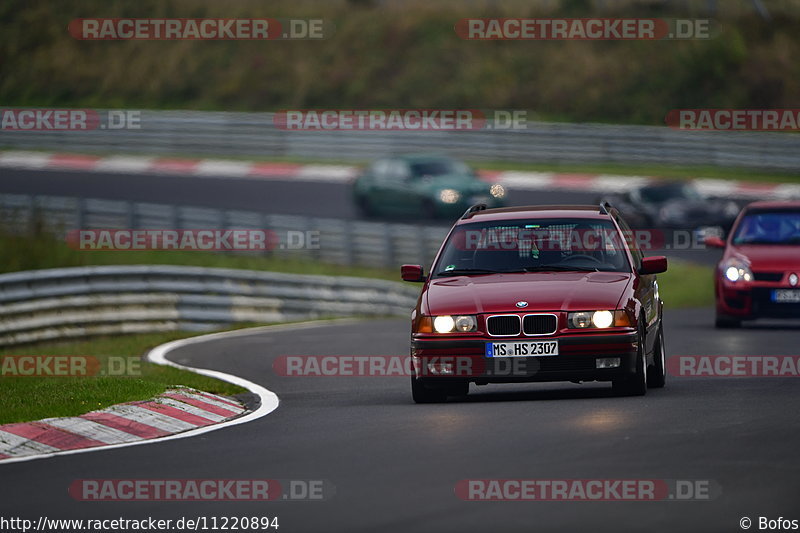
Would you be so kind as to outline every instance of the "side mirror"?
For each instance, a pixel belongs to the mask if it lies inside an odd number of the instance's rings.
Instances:
[[[413,282],[422,282],[426,281],[426,277],[424,276],[423,267],[420,265],[416,265],[406,264],[401,266],[401,276],[404,281]]]
[[[707,247],[714,248],[725,248],[725,242],[719,237],[715,235],[710,235],[704,238],[703,242]]]
[[[642,259],[642,263],[639,269],[639,273],[643,275],[656,274],[665,272],[667,269],[667,258],[664,256],[655,256],[651,257],[646,257]]]

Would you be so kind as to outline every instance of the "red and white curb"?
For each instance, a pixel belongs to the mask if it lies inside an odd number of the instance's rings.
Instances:
[[[0,460],[71,450],[126,443],[164,436],[219,423],[241,415],[246,412],[246,408],[235,400],[187,388],[176,388],[168,391],[152,400],[121,404],[75,417],[52,418],[31,422],[0,425]]]
[[[96,156],[76,154],[17,151],[2,151],[0,155],[0,168],[9,168],[143,174],[162,174],[197,177],[265,179],[315,182],[348,183],[358,175],[360,167],[347,165],[313,165],[209,159],[186,159],[137,156]],[[560,190],[604,193],[628,191],[659,178],[646,176],[565,173],[553,172],[479,170],[479,174],[487,181],[500,183],[512,190]],[[698,178],[692,181],[703,194],[718,197],[754,199],[787,199],[800,198],[800,184],[789,184],[754,182],[705,178]]]
[[[231,383],[244,388],[259,398],[259,405],[253,410],[247,411],[237,401],[186,388],[172,389],[155,400],[115,405],[110,408],[72,418],[50,419],[29,423],[0,426],[0,466],[10,463],[134,446],[187,438],[237,425],[248,423],[268,415],[278,407],[279,400],[276,394],[262,386],[238,376],[212,370],[189,367],[168,360],[167,355],[175,349],[200,343],[271,332],[304,330],[340,323],[352,323],[353,318],[283,325],[266,326],[209,334],[173,341],[156,347],[147,354],[145,359],[153,363],[178,368]]]

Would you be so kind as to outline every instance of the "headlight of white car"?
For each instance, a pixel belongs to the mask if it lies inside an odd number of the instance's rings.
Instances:
[[[748,265],[742,261],[737,259],[728,259],[721,267],[722,272],[727,280],[735,283],[741,280],[748,282],[753,280],[753,274]]]

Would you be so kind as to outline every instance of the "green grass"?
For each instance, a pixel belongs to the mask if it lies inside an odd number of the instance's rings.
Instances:
[[[246,392],[243,388],[218,380],[175,368],[157,365],[140,360],[141,355],[155,346],[172,340],[199,335],[196,333],[171,332],[163,333],[128,335],[96,338],[91,340],[40,344],[0,350],[0,359],[9,355],[78,355],[95,357],[100,363],[100,369],[106,369],[109,358],[125,362],[129,376],[63,377],[0,377],[0,424],[35,420],[51,417],[74,416],[124,402],[148,399],[161,393],[168,388],[181,385],[223,395],[231,395]]]
[[[659,291],[665,305],[665,309],[671,309],[691,307],[703,307],[713,305],[714,301],[713,276],[713,267],[680,261],[670,259],[667,272],[658,275]]]
[[[4,251],[0,268],[0,273],[39,269],[99,265],[153,264],[243,269],[303,274],[366,277],[399,281],[399,270],[326,264],[310,260],[296,259],[287,259],[255,254],[214,253],[199,251],[163,251],[159,250],[125,251],[83,251],[70,248],[64,241],[43,232],[34,236],[13,234],[0,228],[0,250]]]

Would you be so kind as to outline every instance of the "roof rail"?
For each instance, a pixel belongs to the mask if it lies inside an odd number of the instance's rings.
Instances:
[[[610,214],[610,211],[612,208],[611,204],[607,201],[604,201],[600,203],[599,208],[599,213],[602,214],[606,214],[606,215]]]
[[[479,204],[475,204],[469,207],[461,217],[462,220],[470,218],[476,213],[487,209],[487,206],[484,202]]]

